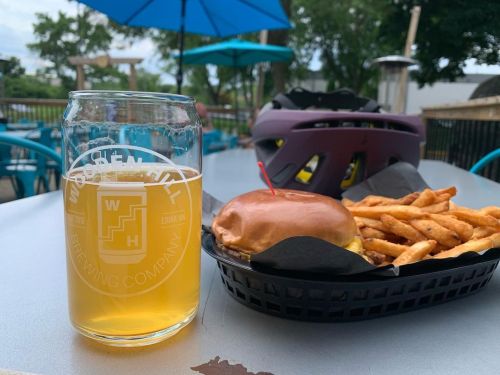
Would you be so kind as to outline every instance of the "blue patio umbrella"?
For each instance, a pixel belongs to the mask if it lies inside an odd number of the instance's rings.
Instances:
[[[183,55],[184,63],[189,64],[198,64],[202,65],[209,64],[228,66],[235,68],[255,64],[261,62],[266,62],[287,61],[293,59],[293,50],[287,47],[272,45],[261,44],[243,40],[235,39],[230,40],[193,49],[186,51]],[[180,60],[181,54],[174,56]],[[235,85],[235,96],[236,94],[236,83]]]
[[[211,36],[224,37],[267,29],[277,29],[290,28],[290,24],[279,0],[77,0],[105,14],[118,23],[131,26],[151,27],[170,30],[179,31],[179,48],[180,52],[179,65],[177,76],[177,89],[180,94],[182,82],[182,69],[185,32]]]
[[[281,46],[261,44],[243,40],[233,39],[223,42],[209,45],[185,51],[183,55],[184,63],[189,64],[210,64],[237,67],[241,67],[262,62],[287,61],[293,59],[293,52],[290,48]],[[180,54],[175,57],[180,59]]]

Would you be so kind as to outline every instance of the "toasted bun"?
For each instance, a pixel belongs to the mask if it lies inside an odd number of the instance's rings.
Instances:
[[[283,189],[275,189],[277,195],[273,196],[268,189],[253,191],[236,197],[225,205],[214,219],[212,229],[218,242],[227,248],[248,254],[258,253],[287,238],[297,236],[313,236],[343,247],[352,241],[356,233],[356,225],[349,211],[334,199],[322,195],[302,191]]]

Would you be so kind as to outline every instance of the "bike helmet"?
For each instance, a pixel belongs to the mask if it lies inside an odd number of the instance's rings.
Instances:
[[[359,112],[337,112],[325,110],[305,110],[271,109],[259,115],[253,128],[252,135],[258,160],[263,162],[272,183],[278,187],[310,191],[338,198],[345,189],[360,182],[395,162],[402,161],[418,166],[420,151],[420,143],[425,140],[425,129],[418,116]]]

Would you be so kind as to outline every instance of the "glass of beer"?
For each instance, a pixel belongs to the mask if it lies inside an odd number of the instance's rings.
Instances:
[[[195,317],[199,304],[202,177],[201,168],[201,123],[196,112],[193,99],[184,96],[154,93],[105,91],[78,91],[70,93],[62,129],[64,166],[63,177],[69,308],[72,325],[82,334],[106,344],[117,346],[141,346],[161,341],[175,334]]]

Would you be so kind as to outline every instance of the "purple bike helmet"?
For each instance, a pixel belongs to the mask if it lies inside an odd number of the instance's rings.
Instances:
[[[310,191],[338,198],[344,190],[374,174],[395,162],[402,161],[418,166],[420,151],[420,143],[425,140],[425,129],[418,116],[356,112],[337,112],[321,110],[302,110],[272,109],[263,113],[257,118],[252,134],[258,160],[263,162],[272,183],[277,187]]]

